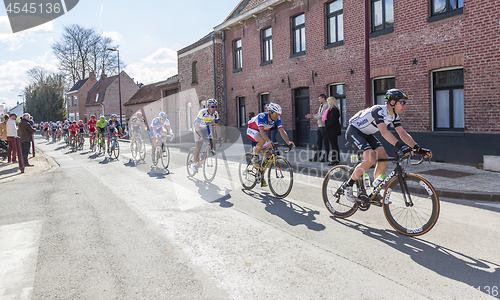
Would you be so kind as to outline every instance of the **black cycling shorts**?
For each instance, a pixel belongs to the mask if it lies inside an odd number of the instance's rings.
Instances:
[[[346,131],[345,136],[349,143],[353,144],[357,148],[364,151],[370,149],[374,150],[382,146],[381,142],[373,135],[367,135],[358,130],[355,126],[349,125]]]

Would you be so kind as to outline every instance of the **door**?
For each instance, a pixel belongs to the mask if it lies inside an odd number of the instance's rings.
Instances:
[[[305,117],[305,115],[310,113],[309,88],[299,88],[294,90],[295,116],[295,126],[296,130],[295,133],[294,143],[298,146],[306,147],[309,143],[310,125],[310,120]]]

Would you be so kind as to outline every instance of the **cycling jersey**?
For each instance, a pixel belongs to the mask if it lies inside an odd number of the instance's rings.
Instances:
[[[259,128],[262,127],[264,128],[264,131],[268,131],[270,129],[275,125],[279,128],[283,128],[280,117],[278,117],[278,119],[274,121],[269,121],[268,112],[264,112],[257,115],[252,118],[248,123],[248,128],[251,129],[259,131]]]
[[[130,121],[130,129],[131,127],[133,131],[140,131],[141,128],[144,123],[145,125],[144,119],[142,118],[133,117]]]
[[[95,132],[96,130],[96,125],[97,121],[95,120],[91,120],[93,119],[89,120],[87,126],[88,124],[89,132]]]
[[[356,114],[349,120],[349,124],[357,129],[364,134],[369,135],[373,134],[379,131],[377,125],[381,123],[388,125],[392,123],[396,127],[401,126],[399,115],[396,114],[392,115],[390,114],[386,105],[376,105],[369,108],[360,111]]]
[[[163,127],[167,127],[170,126],[170,123],[168,119],[166,119],[164,123],[161,122],[159,117],[157,117],[152,120],[150,128],[150,136],[151,138],[155,138],[156,136],[156,134],[161,134],[161,131]]]
[[[208,107],[204,109],[200,110],[194,122],[195,125],[198,121],[200,127],[209,127],[207,126],[214,123],[216,124],[220,122],[219,116],[217,111],[213,112],[215,113],[210,115]]]
[[[98,120],[96,123],[96,127],[102,129],[103,129],[107,126],[107,122],[105,121]]]
[[[78,125],[79,127],[80,133],[85,133],[85,126],[83,123]]]
[[[119,121],[117,120],[113,122],[113,121],[114,120],[110,119],[107,124],[107,128],[108,127],[110,132],[112,133],[116,130],[115,129],[121,128],[121,125]]]
[[[71,124],[73,125],[70,125],[68,129],[69,129],[71,134],[74,135],[76,135],[78,130],[79,130],[79,126],[75,124],[76,125]]]

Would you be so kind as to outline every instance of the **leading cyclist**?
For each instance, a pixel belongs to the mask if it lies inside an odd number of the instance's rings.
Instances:
[[[197,173],[198,169],[198,163],[199,153],[201,149],[204,137],[213,138],[210,129],[210,125],[215,124],[217,135],[223,141],[221,136],[220,121],[219,116],[216,110],[218,103],[216,99],[208,99],[207,102],[207,108],[200,110],[197,117],[194,122],[194,138],[196,146],[194,153],[194,162],[192,166],[193,173]]]
[[[348,141],[359,149],[363,151],[363,162],[356,167],[344,190],[346,198],[354,203],[356,199],[353,195],[353,185],[365,172],[370,167],[377,162],[377,164],[374,173],[374,186],[376,181],[381,182],[385,177],[387,162],[378,162],[377,159],[389,158],[380,141],[373,134],[379,131],[384,139],[407,155],[414,151],[425,158],[432,157],[432,152],[427,149],[421,148],[403,128],[401,124],[399,115],[404,111],[408,97],[406,93],[399,89],[389,89],[385,96],[385,105],[375,105],[358,112],[349,121],[349,125],[346,131],[345,136]],[[387,126],[392,123],[395,129],[402,141],[400,141],[388,130]]]

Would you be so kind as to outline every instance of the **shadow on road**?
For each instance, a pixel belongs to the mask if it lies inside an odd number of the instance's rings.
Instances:
[[[303,207],[285,199],[278,199],[268,192],[259,193],[252,191],[243,189],[242,192],[262,202],[266,206],[265,210],[274,215],[283,219],[291,226],[304,225],[310,230],[321,231],[325,229],[324,225],[313,221],[316,220],[315,215],[319,215],[319,211],[310,209],[306,207]]]
[[[212,183],[207,182],[193,177],[188,177],[188,179],[194,183],[198,188],[198,193],[202,199],[210,203],[218,202],[220,207],[227,208],[232,207],[234,204],[228,201],[231,197],[231,190],[226,188],[223,190],[218,186]],[[223,191],[224,195],[222,195],[218,192]]]
[[[405,236],[390,230],[379,230],[351,220],[339,219],[332,216],[331,218],[341,224],[359,231],[366,235],[410,256],[413,261],[426,268],[435,272],[440,275],[466,284],[489,295],[495,295],[494,286],[498,287],[500,264],[465,255],[457,251],[417,238]],[[498,290],[496,295],[498,298]]]
[[[150,177],[156,177],[156,179],[164,179],[166,175],[173,174],[167,169],[166,169],[159,167],[151,166],[151,170],[147,173]],[[135,163],[132,163],[129,161],[130,162],[124,165],[131,166],[136,166]]]

